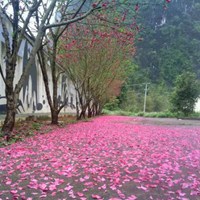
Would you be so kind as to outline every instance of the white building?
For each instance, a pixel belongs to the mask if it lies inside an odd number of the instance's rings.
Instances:
[[[200,112],[200,98],[199,98],[195,106],[195,112]]]
[[[23,87],[20,93],[18,106],[16,111],[19,113],[49,113],[50,111],[46,95],[42,74],[37,57],[36,56],[35,63],[31,68],[28,77],[25,82]],[[76,106],[75,97],[75,90],[72,83],[64,73],[60,78],[60,82],[58,90],[58,98],[61,105],[63,102],[67,102],[65,108],[61,111],[66,112],[75,112],[75,104]],[[18,53],[18,57],[16,69],[16,73],[14,81],[18,81],[25,65],[29,57],[32,47],[28,40],[24,39],[22,43]],[[2,34],[3,28],[0,21],[0,64],[4,73],[5,73],[5,51],[4,44],[5,40]],[[0,74],[0,114],[5,113],[6,109],[5,86],[5,84]],[[12,27],[10,22],[7,18],[7,25],[9,28],[11,35],[12,33]],[[50,87],[52,89],[51,74],[49,70]]]

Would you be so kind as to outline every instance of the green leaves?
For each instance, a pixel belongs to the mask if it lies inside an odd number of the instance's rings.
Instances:
[[[195,74],[190,72],[185,72],[177,77],[175,87],[171,97],[172,109],[173,111],[177,112],[181,112],[185,115],[187,116],[189,114],[193,112],[195,104],[200,94],[199,86],[200,86]]]

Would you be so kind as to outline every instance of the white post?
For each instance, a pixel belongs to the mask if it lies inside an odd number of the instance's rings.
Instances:
[[[150,83],[146,83],[145,86],[144,100],[144,106],[143,111],[145,114],[146,110],[146,101],[147,97],[148,85]]]

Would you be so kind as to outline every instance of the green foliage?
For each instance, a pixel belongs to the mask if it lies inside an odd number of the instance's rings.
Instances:
[[[110,100],[108,100],[110,101],[106,103],[104,107],[104,109],[112,111],[119,109],[118,105],[119,103],[119,99],[115,98],[114,98]]]
[[[131,85],[125,85],[122,87],[122,91],[120,96],[119,97],[119,108],[126,111],[131,112],[137,113],[143,111],[144,101],[144,92],[145,84],[135,84]],[[146,107],[146,111],[149,112],[162,112],[169,109],[169,92],[165,85],[163,84],[158,85],[152,84],[150,84],[148,89]]]
[[[139,23],[145,28],[140,33],[140,35],[143,39],[143,41],[138,42],[137,45],[138,46],[136,59],[137,63],[140,67],[139,74],[145,79],[149,79],[149,82],[157,84],[165,83],[169,87],[173,87],[176,77],[186,71],[191,71],[200,76],[199,65],[200,59],[200,48],[199,41],[200,43],[199,33],[200,29],[199,16],[200,5],[199,0],[195,0],[191,2],[186,0],[173,1],[168,5],[168,9],[166,10],[159,9],[157,5],[152,5],[150,0],[148,6],[141,6],[139,15],[143,17],[138,18]],[[164,23],[161,23],[163,19]]]
[[[112,111],[105,109],[103,109],[103,114],[108,115],[113,115],[128,116],[138,116],[138,114],[133,112],[125,111],[120,109]]]
[[[143,94],[138,93],[134,90],[131,90],[129,87],[129,89],[126,93],[126,99],[120,103],[119,107],[123,110],[124,110],[128,112],[138,112],[142,110],[143,106]]]
[[[185,72],[177,77],[174,90],[171,97],[172,109],[172,111],[179,113],[183,113],[186,116],[193,112],[195,104],[200,94],[199,86],[200,88],[200,86],[195,74],[190,72]]]
[[[32,127],[33,130],[40,130],[41,126],[41,124],[36,122],[33,122]]]
[[[200,112],[194,112],[196,113],[191,113],[190,117],[192,118],[199,119],[200,117]]]
[[[194,27],[197,32],[200,33],[200,22],[195,22]]]
[[[196,3],[194,6],[197,11],[200,11],[200,3]]]
[[[123,85],[121,93],[119,97],[119,108],[126,111],[137,113],[143,115],[144,93],[144,88],[143,83],[151,83],[148,91],[146,109],[147,112],[166,113],[166,110],[170,110],[170,98],[172,90],[175,84],[175,81],[178,76],[186,71],[189,71],[197,74],[197,77],[200,77],[200,71],[199,67],[200,59],[200,40],[199,36],[200,26],[199,17],[200,5],[199,0],[195,0],[191,2],[185,0],[171,1],[167,10],[162,10],[158,5],[154,4],[149,0],[147,0],[147,4],[143,5],[142,1],[138,1],[140,8],[138,13],[137,24],[141,27],[138,37],[144,39],[136,41],[137,47],[137,53],[134,62],[135,67],[133,72],[128,72],[128,77],[126,83]],[[175,110],[179,116],[183,116],[185,114]]]
[[[170,106],[169,101],[169,91],[165,85],[161,84],[159,85],[150,85],[148,94],[147,99],[146,108],[147,112],[163,112],[169,109]]]
[[[47,115],[39,115],[41,116],[37,116],[37,120],[40,121],[50,121],[51,119],[51,117]]]
[[[167,112],[154,112],[146,113],[142,116],[146,117],[159,118],[175,118],[177,115],[176,114],[169,111],[165,111]]]
[[[120,110],[111,111],[109,110],[104,109],[103,112],[103,114],[109,115],[113,115],[130,116],[144,117],[161,118],[176,118],[177,116],[177,114],[169,111],[163,112],[150,112],[146,113],[140,112],[131,112]]]

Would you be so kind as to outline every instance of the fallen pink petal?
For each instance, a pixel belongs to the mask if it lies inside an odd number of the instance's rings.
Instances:
[[[101,197],[101,196],[93,194],[91,195],[93,199],[100,199]]]
[[[144,123],[144,118],[140,118],[117,116],[101,116],[93,119],[87,122],[81,122],[69,125],[63,128],[58,128],[51,132],[42,135],[38,134],[25,140],[0,149],[0,199],[74,199],[85,200],[89,199],[120,200],[142,200],[146,199],[165,200],[173,199],[192,200],[198,200],[200,193],[200,126],[172,125],[163,125],[152,123]]]

